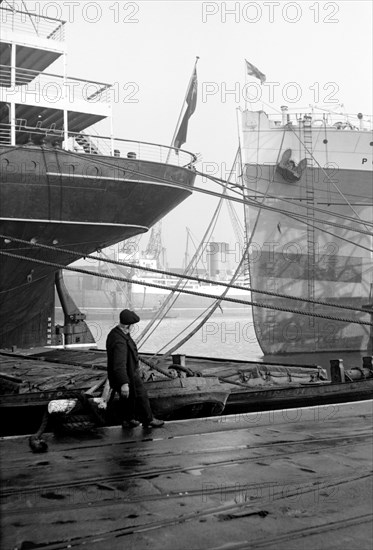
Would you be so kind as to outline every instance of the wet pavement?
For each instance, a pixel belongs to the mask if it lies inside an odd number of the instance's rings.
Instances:
[[[32,454],[26,437],[3,438],[0,442],[1,464],[1,511],[2,549],[46,548],[50,549],[69,548],[151,549],[214,549],[235,550],[239,548],[295,549],[344,548],[370,550],[372,537],[372,401],[357,403],[254,413],[166,423],[163,428],[153,430],[106,428],[90,433],[56,437],[50,434],[46,437],[50,450],[44,454]]]

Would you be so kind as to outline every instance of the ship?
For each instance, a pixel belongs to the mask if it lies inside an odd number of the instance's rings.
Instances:
[[[281,354],[342,351],[371,351],[372,342],[371,319],[373,296],[373,276],[372,265],[373,243],[372,120],[361,113],[348,115],[314,109],[307,113],[291,114],[287,106],[282,106],[280,114],[270,115],[263,111],[240,110],[240,129],[242,149],[242,170],[247,236],[251,243],[248,259],[253,301],[262,305],[253,307],[253,320],[257,338],[264,354]],[[332,303],[332,307],[314,302]],[[353,309],[343,309],[339,306],[346,306]],[[262,294],[263,290],[274,295]]]
[[[112,121],[112,88],[110,84],[70,77],[66,73],[67,46],[65,36],[66,21],[31,13],[6,3],[1,5],[0,130],[0,160],[1,170],[0,193],[0,348],[27,348],[60,343],[67,335],[70,343],[94,342],[82,314],[73,306],[65,311],[69,326],[60,327],[59,334],[55,334],[55,280],[65,305],[73,303],[66,296],[61,274],[63,268],[81,257],[145,232],[192,193],[195,176],[195,155],[178,148],[114,137],[113,131],[98,135],[96,125],[102,121]],[[52,74],[50,66],[56,62],[62,65],[61,73]]]
[[[175,292],[172,301],[172,307],[166,317],[189,317],[211,306],[215,299],[219,298],[225,290],[225,285],[229,285],[235,265],[230,250],[229,243],[211,241],[206,244],[204,256],[189,274],[202,280],[183,280],[184,268],[169,268],[165,260],[166,254],[165,248],[155,243],[151,238],[145,251],[141,252],[137,239],[131,239],[101,252],[101,260],[94,262],[88,259],[82,259],[74,264],[81,272],[64,271],[64,279],[69,293],[80,310],[84,312],[89,320],[96,320],[100,318],[108,318],[117,319],[119,311],[124,308],[135,309],[141,319],[151,319],[161,310],[164,303],[170,296],[174,287],[182,292]],[[242,289],[230,288],[227,293],[227,297],[238,301],[222,301],[217,313],[249,315],[249,306],[244,303],[251,298],[246,286],[245,276],[243,272],[234,282]],[[152,234],[160,234],[158,222],[152,229]],[[57,303],[57,313],[61,310]],[[110,263],[110,260],[118,263]]]

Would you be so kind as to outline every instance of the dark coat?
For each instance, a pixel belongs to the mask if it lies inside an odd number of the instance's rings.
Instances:
[[[111,388],[119,391],[123,384],[128,384],[133,387],[135,374],[139,371],[138,351],[135,343],[128,333],[126,335],[118,325],[108,333],[106,344],[107,354],[107,365],[108,377]]]

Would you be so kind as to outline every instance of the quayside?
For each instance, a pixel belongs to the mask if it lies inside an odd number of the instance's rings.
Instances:
[[[35,456],[27,449],[27,437],[5,438],[0,441],[2,461],[1,478],[2,487],[1,510],[2,544],[7,548],[57,548],[76,547],[121,549],[128,547],[181,550],[187,548],[226,549],[347,548],[370,548],[373,519],[371,473],[372,451],[372,401],[361,403],[304,408],[167,423],[156,434],[137,429],[125,432],[120,428],[104,428],[84,436],[47,437],[50,453]]]

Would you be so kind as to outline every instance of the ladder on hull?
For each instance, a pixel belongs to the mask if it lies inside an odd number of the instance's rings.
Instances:
[[[312,150],[313,150],[312,135],[312,120],[311,116],[305,116],[303,122],[305,157],[307,160],[307,167],[305,171],[305,189],[307,209],[307,221],[309,225],[307,225],[307,276],[308,298],[315,301],[315,282],[316,260],[315,230],[314,225],[314,208],[315,204],[314,187],[314,174],[313,170],[314,164]],[[309,317],[309,328],[315,328],[315,317]],[[311,303],[308,306],[309,312],[314,313],[315,305]]]

